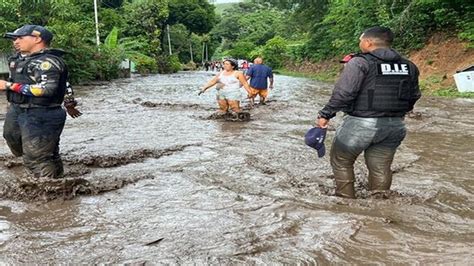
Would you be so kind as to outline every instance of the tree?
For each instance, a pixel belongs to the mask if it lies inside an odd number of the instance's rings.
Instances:
[[[165,24],[174,25],[182,25],[184,28],[180,26],[176,27],[171,27],[176,29],[175,36],[179,27],[180,34],[187,30],[188,34],[185,41],[173,38],[172,43],[173,48],[178,50],[178,56],[181,62],[186,63],[191,60],[195,61],[193,47],[198,47],[193,41],[192,34],[207,34],[214,26],[216,22],[214,7],[208,1],[202,0],[170,0],[169,5],[170,14]],[[183,47],[186,46],[188,51],[187,53],[183,52]],[[165,50],[166,43],[162,41],[163,50]],[[162,35],[162,40],[164,39],[165,35]]]
[[[169,5],[170,13],[166,24],[172,25],[177,24],[181,24],[185,25],[188,30],[193,33],[201,34],[208,33],[212,29],[215,24],[216,20],[215,15],[215,7],[206,0],[170,0]]]
[[[159,55],[161,51],[160,45],[161,41],[162,30],[166,24],[169,12],[168,7],[168,2],[165,0],[135,0],[130,3],[127,2],[123,7],[126,21],[128,22],[124,32],[126,36],[135,36],[139,37],[143,36],[147,39],[149,51],[147,51],[147,55]]]

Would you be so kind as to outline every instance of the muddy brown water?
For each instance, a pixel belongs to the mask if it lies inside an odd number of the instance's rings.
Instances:
[[[120,80],[104,85],[79,89],[78,94],[84,115],[77,119],[68,119],[61,141],[61,152],[66,165],[67,181],[48,188],[31,186],[26,188],[19,183],[23,178],[21,161],[11,157],[4,141],[0,140],[0,176],[2,184],[0,206],[0,263],[83,263],[252,264],[299,263],[312,264],[345,263],[367,264],[371,263],[422,264],[443,263],[468,264],[474,259],[474,182],[473,178],[474,150],[474,101],[462,99],[424,98],[416,107],[417,115],[407,119],[409,134],[395,157],[393,191],[385,194],[367,193],[364,163],[361,159],[356,164],[358,200],[346,200],[334,197],[334,186],[328,156],[317,158],[316,152],[304,145],[303,136],[312,124],[317,112],[327,100],[331,91],[331,85],[307,79],[278,76],[268,105],[251,109],[251,122],[228,122],[208,118],[215,109],[213,90],[199,97],[196,90],[212,76],[204,71],[169,75],[158,75]],[[333,128],[342,120],[339,115],[332,123]],[[330,131],[326,143],[330,143],[335,131]],[[4,115],[5,103],[2,98],[0,106]],[[5,117],[0,114],[0,126]]]

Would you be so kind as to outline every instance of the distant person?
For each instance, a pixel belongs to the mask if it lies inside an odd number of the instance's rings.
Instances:
[[[392,181],[391,165],[397,148],[405,138],[406,132],[404,121],[405,114],[413,109],[414,105],[421,96],[418,81],[419,71],[415,64],[404,58],[396,51],[391,48],[394,38],[393,32],[389,28],[376,26],[365,30],[359,39],[359,46],[362,52],[348,61],[339,79],[336,84],[330,100],[319,113],[316,123],[320,128],[327,128],[330,119],[334,117],[338,111],[343,111],[347,114],[344,118],[343,122],[337,130],[330,153],[330,160],[336,183],[336,196],[351,198],[355,198],[354,184],[355,180],[353,165],[359,155],[363,152],[368,170],[368,189],[372,191],[385,191],[390,189]]]
[[[242,72],[238,71],[238,66],[236,61],[232,59],[226,59],[223,63],[224,70],[218,74],[205,85],[199,93],[198,96],[206,91],[206,90],[219,83],[222,86],[218,86],[217,91],[217,100],[219,107],[218,113],[221,115],[225,115],[230,110],[235,113],[241,112],[240,101],[243,95],[240,89],[241,83],[249,94],[251,89]]]
[[[66,118],[66,113],[62,106],[67,89],[68,70],[66,65],[61,57],[62,51],[48,48],[54,35],[42,26],[36,25],[26,25],[10,33],[6,33],[5,37],[11,39],[18,54],[9,59],[10,76],[8,81],[0,80],[0,90],[6,90],[9,104],[4,125],[3,135],[10,149],[15,156],[23,156],[24,164],[29,174],[35,181],[41,178],[63,178],[63,166],[59,151],[59,142]]]
[[[242,70],[244,74],[245,76],[249,68],[249,64],[248,63],[245,59],[242,64]]]
[[[246,74],[246,78],[250,79],[250,83],[251,89],[250,96],[252,103],[258,94],[259,98],[259,102],[262,106],[266,104],[266,99],[268,96],[268,89],[272,89],[274,80],[273,77],[273,73],[271,68],[263,64],[263,60],[261,57],[257,57],[254,61],[254,63],[249,69]],[[268,85],[267,78],[270,84]]]

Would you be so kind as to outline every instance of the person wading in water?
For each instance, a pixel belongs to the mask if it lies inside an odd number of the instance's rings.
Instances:
[[[245,77],[242,72],[237,70],[238,66],[236,61],[232,59],[226,59],[223,63],[224,70],[219,73],[204,86],[198,94],[200,95],[210,88],[217,84],[219,84],[217,87],[217,101],[219,106],[218,115],[223,116],[227,115],[230,109],[233,115],[238,117],[241,112],[240,101],[243,95],[240,89],[241,83],[249,95],[251,91],[251,89]]]
[[[330,160],[336,183],[336,196],[351,198],[356,198],[355,187],[354,164],[358,156],[363,152],[368,170],[368,189],[372,191],[386,191],[390,189],[392,181],[392,174],[391,165],[397,148],[406,136],[406,130],[404,120],[405,114],[413,109],[414,105],[421,96],[418,79],[419,71],[416,65],[404,58],[396,51],[391,48],[394,38],[393,32],[389,28],[377,26],[365,30],[359,38],[359,45],[361,52],[348,61],[335,87],[329,102],[320,110],[316,123],[317,127],[327,128],[329,122],[339,111],[343,111],[347,114],[336,132],[330,154]]]

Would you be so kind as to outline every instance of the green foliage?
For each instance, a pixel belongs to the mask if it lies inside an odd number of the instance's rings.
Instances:
[[[291,71],[284,69],[278,69],[273,72],[277,72],[280,74],[289,76],[307,78],[325,82],[331,82],[331,83],[335,82],[337,77],[340,70],[335,67],[330,69],[316,73],[311,73],[297,72]]]
[[[107,36],[103,44],[103,46],[110,50],[114,50],[119,55],[121,59],[130,59],[134,62],[136,58],[150,57],[140,52],[141,51],[146,51],[146,47],[144,44],[143,40],[138,39],[131,37],[125,37],[119,39],[119,28],[114,27]]]
[[[162,36],[162,29],[164,28],[166,20],[169,14],[168,4],[166,0],[136,0],[125,3],[123,7],[125,18],[128,23],[124,30],[124,34],[127,36],[135,36],[146,39],[148,51],[144,51],[146,55],[155,56],[161,54],[161,48],[160,48]]]
[[[116,27],[114,27],[107,36],[104,42],[104,46],[105,46],[111,49],[115,49],[118,48],[118,39],[119,29]]]
[[[463,40],[465,40],[469,42],[469,48],[474,48],[474,21],[469,21],[465,22],[460,22],[462,30],[460,32],[458,36]]]
[[[173,54],[177,55],[181,62],[190,62],[190,33],[186,26],[182,24],[177,24],[170,27],[171,49]],[[169,50],[167,40],[163,46],[163,51],[167,53]]]
[[[354,0],[347,1],[339,0],[253,0],[258,4],[268,4],[279,8],[284,14],[285,22],[283,27],[275,25],[282,31],[275,33],[291,41],[302,40],[306,44],[295,46],[289,51],[291,59],[297,61],[305,59],[319,60],[331,58],[352,52],[358,51],[358,38],[363,30],[370,26],[382,25],[391,27],[395,34],[395,48],[405,51],[421,48],[433,33],[442,31],[451,34],[457,34],[461,38],[469,42],[470,47],[473,47],[474,33],[474,6],[469,1],[457,0],[446,1],[442,0],[382,0],[374,1]]]
[[[70,78],[73,83],[96,79],[96,72],[97,70],[95,57],[97,52],[97,48],[93,40],[93,30],[88,31],[81,22],[74,22],[72,21],[68,22],[59,21],[47,27],[54,33],[53,47],[60,48],[68,52],[68,53],[65,57],[69,70]],[[89,36],[86,40],[85,36]]]
[[[445,77],[437,75],[433,75],[425,78],[424,80],[420,80],[420,87],[424,95],[434,96],[438,96],[454,98],[474,98],[474,92],[459,92],[455,86],[446,87],[441,85]]]
[[[141,57],[139,58],[138,58],[134,61],[136,65],[136,70],[137,68],[138,73],[142,74],[146,74],[157,73],[158,71],[158,67],[157,62],[155,59],[148,57]]]
[[[216,23],[215,7],[206,0],[169,0],[169,16],[165,23],[171,25],[170,29],[172,53],[177,55],[181,63],[187,63],[192,60],[196,62],[203,60],[202,49],[204,43],[207,43],[209,53],[212,54],[218,44],[214,41],[211,41],[206,34],[209,33]],[[163,52],[168,52],[168,45],[164,33],[162,36],[162,44]],[[165,32],[164,26],[162,31]]]
[[[178,71],[182,68],[181,64],[177,55],[173,55],[169,56],[165,55],[160,55],[157,60],[157,65],[159,74],[160,73],[174,73]]]
[[[251,58],[251,54],[252,52],[255,48],[255,44],[251,42],[247,41],[240,41],[235,44],[234,44],[232,49],[228,51],[227,55],[234,58]]]
[[[221,3],[219,4],[215,4],[215,10],[216,14],[220,16],[221,15],[223,14],[225,10],[230,9],[236,4],[234,3]]]
[[[262,55],[268,65],[273,68],[280,68],[283,64],[283,62],[287,59],[286,56],[286,52],[287,44],[286,40],[279,36],[273,38],[268,41],[267,42],[263,48],[263,53]]]
[[[251,52],[264,44],[269,40],[276,36],[278,32],[283,32],[285,21],[283,16],[283,12],[279,11],[268,6],[256,3],[239,3],[224,12],[221,20],[210,33],[219,40],[222,46],[221,50],[228,51],[220,54],[228,54],[238,58],[245,58],[249,59],[250,55],[255,53]]]
[[[106,34],[110,32],[114,27],[120,29],[121,33],[127,26],[127,22],[124,17],[121,13],[121,9],[104,8],[99,10],[99,15],[100,31],[99,31],[101,35],[100,36],[102,39],[106,37]]]
[[[119,65],[122,60],[121,56],[116,49],[110,49],[106,47],[103,47],[100,52],[95,53],[92,69],[95,69],[95,74],[94,79],[101,80],[109,80],[114,79],[119,77],[119,73],[120,69]]]
[[[190,48],[193,48],[194,60],[202,60],[202,51],[203,43],[207,43],[211,54],[218,44],[218,40],[207,35],[199,36],[210,31],[216,22],[214,7],[205,0],[105,0],[99,1],[99,31],[102,44],[98,48],[96,42],[93,3],[89,0],[14,0],[10,1],[0,1],[0,33],[11,31],[25,24],[36,24],[43,25],[53,32],[54,36],[52,47],[61,48],[69,53],[65,56],[73,83],[95,79],[111,79],[117,77],[119,72],[119,64],[125,57],[136,63],[138,71],[142,73],[155,73],[159,70],[163,72],[175,72],[182,68],[180,62],[187,62],[191,59]],[[169,57],[164,54],[169,51],[163,49],[166,24],[172,24],[173,51],[176,56]],[[11,41],[0,38],[0,52],[12,53]]]
[[[206,0],[169,0],[169,7],[170,13],[168,18],[167,23],[171,25],[177,24],[181,24],[185,25],[188,30],[194,33],[202,34],[207,33],[212,29],[216,21],[215,12],[215,7]]]
[[[449,88],[444,88],[431,92],[430,94],[435,96],[439,96],[453,98],[474,98],[474,92],[459,92],[456,88],[452,87],[447,87]]]

